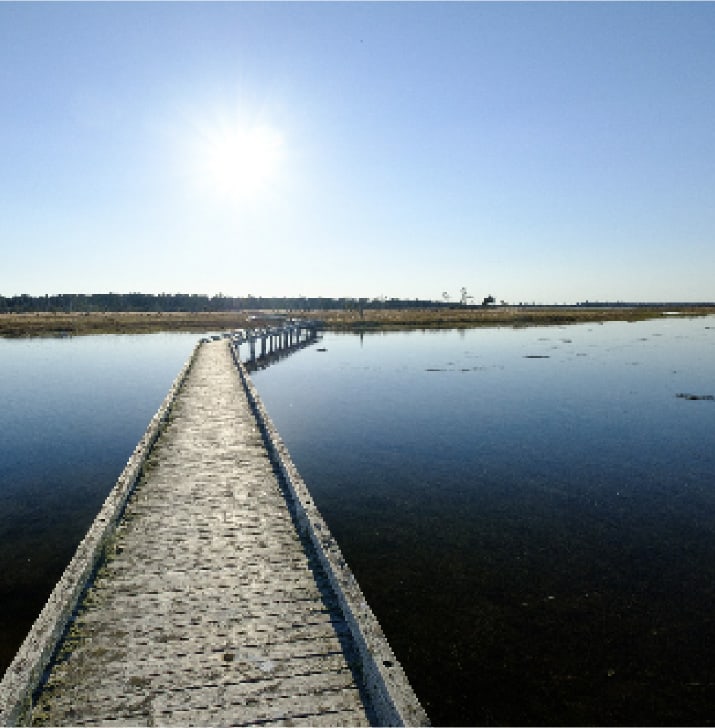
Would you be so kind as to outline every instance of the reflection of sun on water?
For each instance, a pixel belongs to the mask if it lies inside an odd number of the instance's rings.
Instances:
[[[274,177],[281,159],[283,142],[281,135],[268,127],[257,126],[250,128],[226,128],[215,130],[204,136],[199,153],[199,163],[202,186],[221,200],[237,202],[253,199],[262,192]]]

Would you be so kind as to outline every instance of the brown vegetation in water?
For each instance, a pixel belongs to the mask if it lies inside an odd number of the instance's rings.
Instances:
[[[325,321],[327,329],[361,331],[374,329],[385,330],[440,328],[470,328],[482,326],[513,326],[556,325],[587,322],[622,321],[636,321],[663,316],[665,311],[673,311],[673,307],[645,306],[622,307],[532,306],[525,307],[515,306],[469,306],[465,307],[427,309],[365,310],[363,316],[357,311],[316,312],[315,316]],[[677,309],[682,315],[703,315],[715,313],[715,307],[692,306]]]
[[[0,314],[0,337],[66,336],[104,334],[147,333],[181,331],[200,333],[258,326],[275,320],[276,314],[321,320],[326,330],[351,331],[470,328],[481,326],[513,326],[558,325],[585,322],[600,322],[617,320],[634,321],[662,316],[667,311],[673,311],[673,307],[612,307],[606,308],[555,306],[550,307],[474,307],[447,308],[367,309],[361,314],[358,310],[330,310],[291,312],[267,311],[265,320],[262,313],[240,311],[230,312],[172,313],[52,313]],[[715,307],[693,307],[677,308],[682,315],[703,315],[715,313]]]
[[[9,337],[54,336],[70,336],[94,334],[127,334],[183,331],[201,333],[208,331],[225,330],[253,325],[245,312],[187,313],[126,312],[89,313],[34,313],[0,314],[0,336]]]

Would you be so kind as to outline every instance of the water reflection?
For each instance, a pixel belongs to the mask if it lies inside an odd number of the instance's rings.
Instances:
[[[433,720],[439,724],[545,724],[626,723],[677,724],[709,721],[714,660],[708,646],[715,633],[711,612],[715,575],[715,456],[710,444],[715,434],[715,404],[675,397],[678,392],[713,393],[712,366],[715,344],[712,320],[671,320],[518,330],[504,329],[357,336],[325,336],[325,353],[308,352],[254,377],[265,403]]]
[[[0,674],[4,671],[75,550],[196,341],[196,334],[160,334],[137,336],[94,336],[58,339],[0,340],[0,560]]]
[[[714,401],[677,398],[677,393],[714,394],[715,322],[712,318],[523,329],[498,329],[325,336],[319,348],[311,347],[253,376],[271,414],[433,721],[438,724],[678,724],[710,722],[715,624],[711,616],[715,584]],[[0,662],[4,670],[198,337],[191,334],[0,341]]]

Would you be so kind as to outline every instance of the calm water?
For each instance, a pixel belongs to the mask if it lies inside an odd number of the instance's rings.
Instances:
[[[715,401],[678,399],[676,393],[715,394],[715,319],[671,318],[646,323],[373,335],[325,335],[320,353],[314,346],[253,375],[260,393],[432,720],[438,724],[710,724],[715,691]],[[197,339],[196,334],[0,342],[0,672],[11,657]]]
[[[0,674],[3,673],[79,543],[198,338],[196,334],[134,336],[92,336],[62,339],[0,340]]]
[[[715,322],[712,318],[565,327],[324,337],[322,353],[312,349],[253,376],[259,391],[431,718],[437,724],[712,724],[715,694],[715,402],[684,400],[677,393],[715,394]]]

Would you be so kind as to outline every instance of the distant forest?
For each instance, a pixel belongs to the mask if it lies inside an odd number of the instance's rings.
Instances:
[[[466,303],[466,298],[461,301],[387,298],[376,298],[276,297],[261,297],[257,296],[231,297],[220,294],[213,296],[202,294],[177,294],[107,293],[103,294],[64,294],[37,296],[23,294],[10,297],[0,296],[0,313],[52,313],[143,312],[203,312],[276,310],[294,312],[328,310],[360,310],[422,308],[450,308],[473,307],[480,304]],[[581,307],[700,306],[715,306],[713,302],[696,303],[692,302],[630,302],[584,301],[574,305]],[[519,306],[534,306],[546,308],[561,307],[557,304],[518,303]],[[483,298],[482,307],[497,303],[492,295]]]
[[[210,296],[199,294],[176,294],[108,293],[104,294],[67,294],[32,296],[25,294],[9,297],[0,296],[0,313],[21,313],[60,312],[65,313],[88,312],[201,312],[268,310],[302,311],[348,309],[393,309],[456,306],[460,304],[414,299],[391,299],[300,297],[232,297],[220,295]]]

